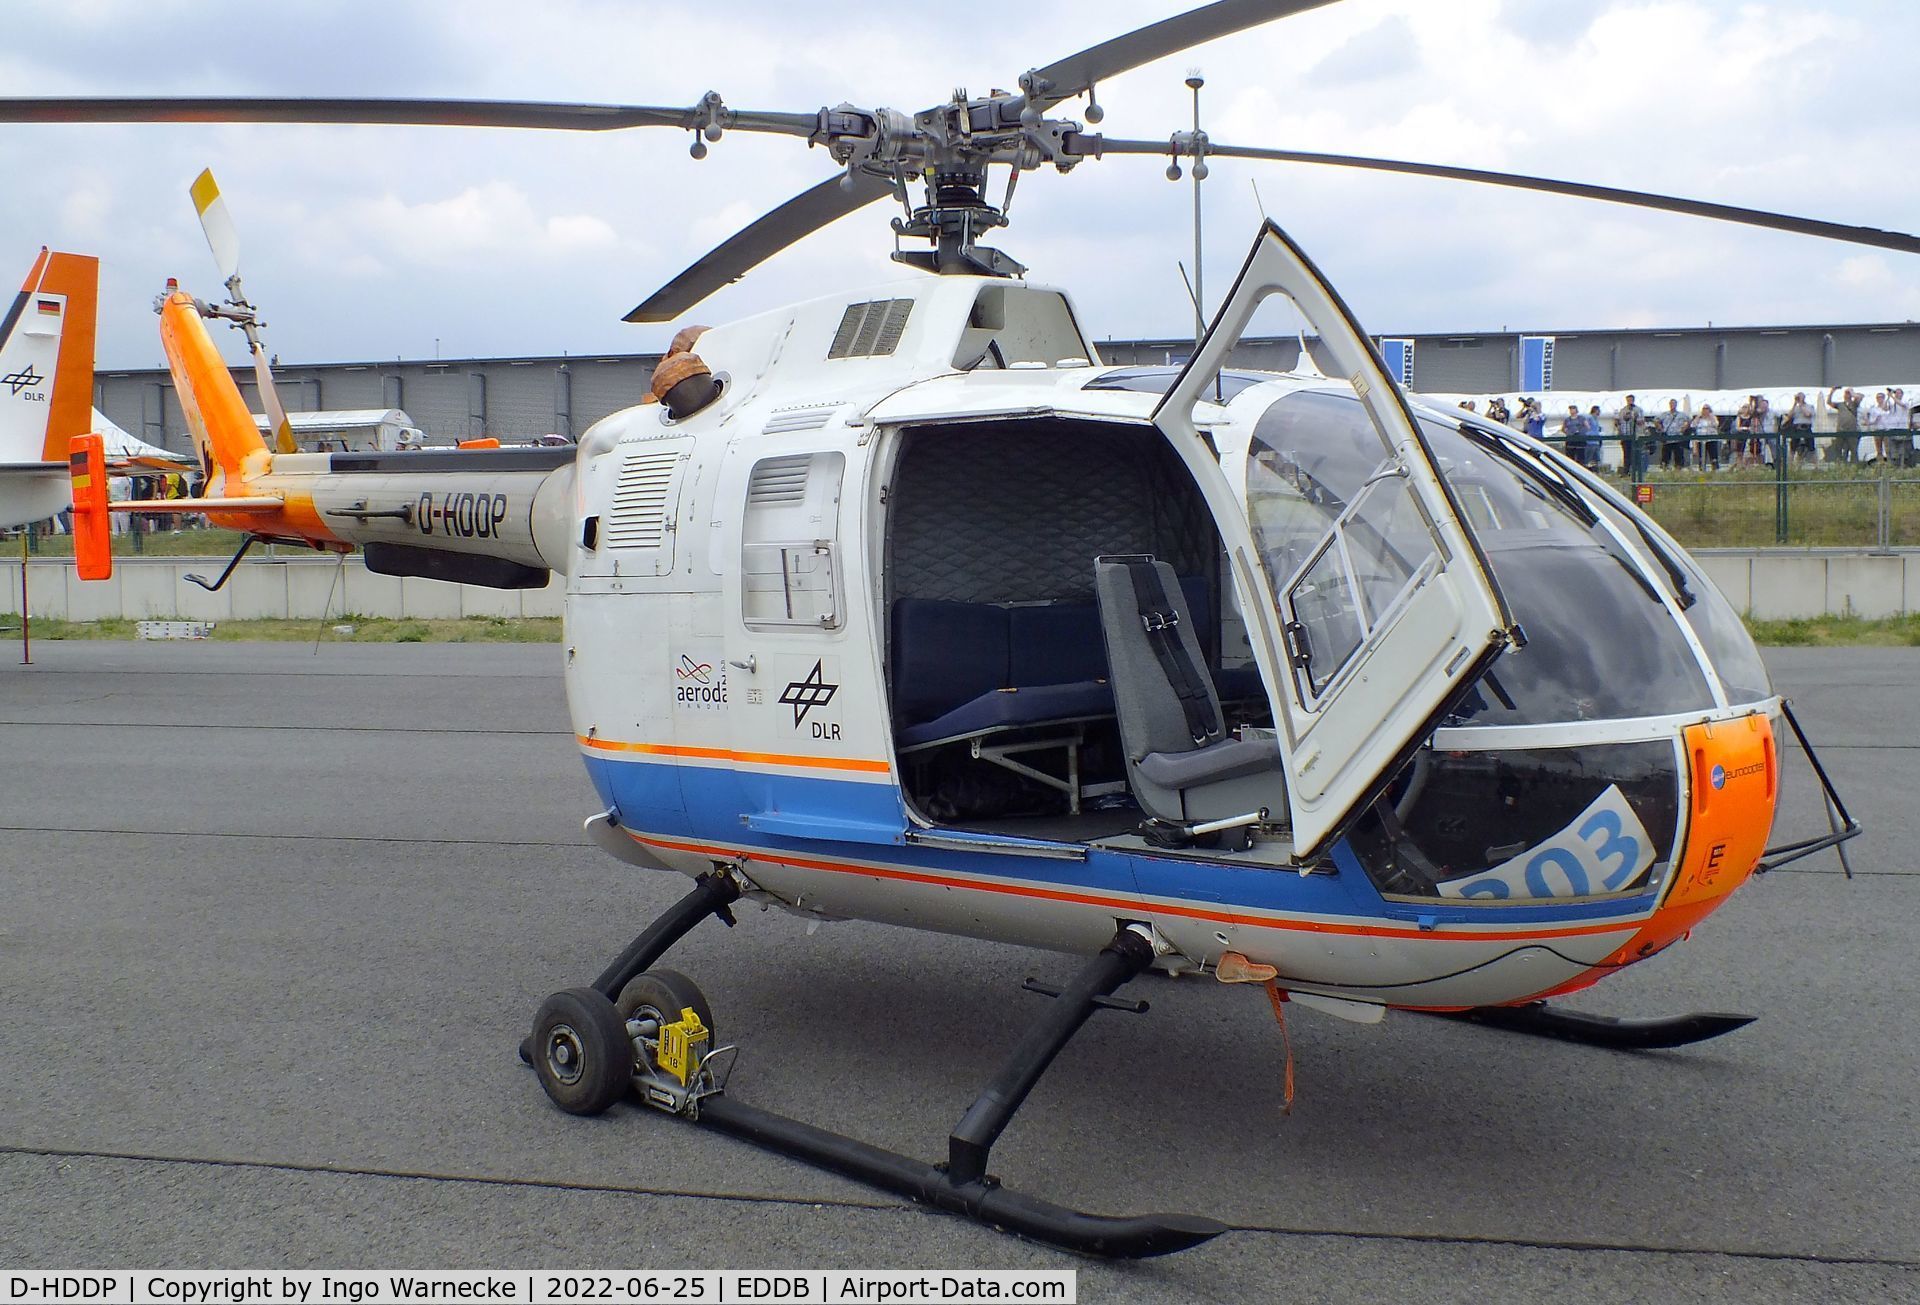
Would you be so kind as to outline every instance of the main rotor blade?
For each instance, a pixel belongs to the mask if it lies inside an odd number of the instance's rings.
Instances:
[[[56,98],[0,98],[0,122],[22,123],[101,122],[245,122],[497,127],[543,130],[601,131],[643,127],[694,128],[705,124],[704,111],[697,108],[476,100],[418,99],[187,97],[60,97]],[[818,115],[727,110],[721,125],[727,129],[807,136],[818,128]]]
[[[736,281],[768,257],[839,218],[893,193],[893,181],[856,171],[851,189],[843,188],[844,174],[822,182],[775,208],[723,242],[625,316],[627,322],[667,322],[725,286]]]
[[[1130,32],[1050,64],[1036,72],[1036,92],[1028,99],[1043,111],[1125,71],[1198,44],[1288,16],[1330,4],[1336,0],[1219,0],[1213,3]]]
[[[1367,157],[1238,146],[1208,142],[1204,151],[1210,156],[1325,165],[1458,180],[1603,201],[1884,248],[1907,253],[1920,253],[1920,237],[1904,233],[1639,191],[1486,170]],[[1081,153],[1170,155],[1170,143],[1082,137]]]

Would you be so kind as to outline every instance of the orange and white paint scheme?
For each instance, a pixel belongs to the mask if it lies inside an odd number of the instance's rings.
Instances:
[[[67,505],[66,461],[70,439],[91,430],[98,259],[42,249],[17,293],[0,318],[0,527],[21,525],[51,517]]]
[[[450,464],[427,452],[384,454],[276,453],[265,441],[229,367],[207,332],[205,307],[171,281],[159,304],[161,341],[202,475],[202,492],[191,498],[113,502],[109,511],[133,513],[203,513],[215,526],[242,531],[252,538],[300,544],[340,554],[370,544],[369,564],[405,567],[426,556],[425,571],[396,571],[451,579],[512,577],[519,583],[544,582],[548,569],[535,542],[536,522],[551,551],[562,552],[571,475],[571,450],[464,451]],[[103,531],[105,518],[88,516],[85,528]],[[447,563],[443,554],[467,555],[479,561]]]

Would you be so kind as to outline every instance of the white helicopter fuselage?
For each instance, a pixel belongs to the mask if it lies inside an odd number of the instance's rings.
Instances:
[[[1126,369],[1100,368],[1065,296],[1041,287],[963,277],[921,278],[864,298],[828,298],[707,332],[697,348],[724,386],[713,405],[676,422],[656,403],[616,413],[585,433],[577,457],[569,555],[544,560],[567,574],[566,675],[575,735],[609,813],[591,826],[602,844],[631,862],[693,873],[732,866],[768,900],[821,919],[857,918],[1070,951],[1096,952],[1127,920],[1151,924],[1169,970],[1211,968],[1229,951],[1278,970],[1287,988],[1357,1003],[1439,1007],[1492,1005],[1579,986],[1673,941],[1748,874],[1770,827],[1774,785],[1770,690],[1746,691],[1721,676],[1640,541],[1619,540],[1656,612],[1700,661],[1701,695],[1684,708],[1593,720],[1571,705],[1565,724],[1442,727],[1422,752],[1490,756],[1524,747],[1572,757],[1582,748],[1639,747],[1661,755],[1671,829],[1612,813],[1605,773],[1591,777],[1594,799],[1559,838],[1488,828],[1483,844],[1521,843],[1503,863],[1510,882],[1530,849],[1538,867],[1585,865],[1539,893],[1383,893],[1347,836],[1298,859],[1278,811],[1243,851],[1153,848],[1125,827],[1023,833],[1016,823],[938,818],[911,778],[916,762],[905,720],[898,579],[903,448],[1009,428],[1071,433],[1097,461],[1103,437],[1159,440],[1157,391],[1111,385]],[[1356,391],[1326,378],[1257,375],[1193,416],[1217,453],[1219,483],[1200,495],[1215,505],[1227,489],[1244,515],[1263,415],[1295,394]],[[1761,828],[1709,825],[1687,749],[1703,729],[1766,760],[1742,781],[1766,790]],[[1250,577],[1226,564],[1221,571],[1216,672],[1237,664],[1276,703],[1297,677],[1243,618]],[[1368,665],[1369,643],[1341,673],[1365,712],[1389,718],[1400,705],[1390,663]],[[1008,588],[1003,605],[1017,622],[1040,612],[1097,639],[1081,605]],[[1022,467],[974,464],[974,483],[950,485],[953,496],[979,502]],[[1299,735],[1282,721],[1294,783],[1303,788]],[[1246,519],[1215,523],[1230,555]],[[1617,868],[1631,882],[1601,892],[1602,873]],[[996,732],[958,742],[989,754]],[[996,686],[1017,703],[1020,684]]]

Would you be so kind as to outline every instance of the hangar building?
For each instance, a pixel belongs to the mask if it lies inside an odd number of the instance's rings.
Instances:
[[[1410,335],[1381,337],[1415,390],[1439,393],[1488,393],[1527,389],[1552,390],[1717,389],[1770,386],[1868,385],[1920,380],[1920,323],[1898,324]],[[576,437],[597,419],[641,400],[658,354],[621,354],[281,365],[275,372],[289,411],[403,408],[435,443],[488,436],[516,443],[550,433]],[[150,443],[186,450],[184,419],[165,370],[101,370],[96,377],[96,406],[115,422]],[[1100,345],[1104,362],[1129,364],[1178,364],[1192,351],[1190,339],[1109,340]],[[1285,370],[1295,366],[1300,345],[1290,337],[1243,340],[1234,363],[1251,368]],[[260,410],[249,369],[235,376],[254,411]]]

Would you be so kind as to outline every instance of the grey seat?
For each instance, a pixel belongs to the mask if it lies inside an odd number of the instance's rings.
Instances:
[[[1217,695],[1208,674],[1188,604],[1171,566],[1147,556],[1115,556],[1095,559],[1095,586],[1129,783],[1144,812],[1163,821],[1189,824],[1241,815],[1263,808],[1273,813],[1285,811],[1285,787],[1278,744],[1272,739],[1238,740],[1227,734]]]

